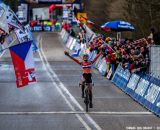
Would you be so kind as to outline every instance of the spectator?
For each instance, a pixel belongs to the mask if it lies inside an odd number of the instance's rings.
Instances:
[[[70,27],[70,25],[66,23],[65,22],[62,26],[62,28],[63,28],[67,31],[69,31]]]
[[[72,37],[76,37],[76,35],[73,29],[74,28],[70,28],[70,34]]]
[[[74,7],[74,14],[77,19],[78,10],[77,7]]]
[[[152,28],[151,31],[151,33],[149,37],[151,40],[151,44],[153,41],[154,44],[159,45],[160,45],[160,32],[156,32],[154,28]]]
[[[155,29],[153,28],[150,29],[151,32],[149,36],[148,35],[148,39],[150,39],[152,44],[154,43],[153,35],[155,34]]]

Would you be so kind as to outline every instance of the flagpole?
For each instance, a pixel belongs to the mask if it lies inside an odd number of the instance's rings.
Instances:
[[[105,32],[106,34],[107,31],[99,25],[94,23],[94,22],[91,21],[91,24],[95,26],[97,28]],[[83,18],[86,20],[89,20],[81,15],[79,16]],[[109,29],[109,28],[108,27],[108,29]]]
[[[91,25],[94,25],[99,28],[106,33],[106,31],[100,26],[91,21],[91,23],[94,23]],[[104,40],[101,40],[105,43],[106,43],[107,46],[115,53],[116,53],[115,49],[114,51],[113,48],[108,45]],[[80,16],[86,20],[88,19],[86,18],[81,15]]]
[[[111,47],[110,48],[110,44],[109,46],[103,39],[102,41],[115,53],[117,52]]]
[[[5,48],[1,50],[0,49],[0,53],[10,48],[11,47],[13,47],[11,45],[17,40],[15,39],[14,39],[7,48]],[[0,55],[0,57],[1,57],[1,56]]]

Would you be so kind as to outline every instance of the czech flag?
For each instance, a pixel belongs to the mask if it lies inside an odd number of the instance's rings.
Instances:
[[[29,42],[24,42],[16,45],[9,48],[12,59],[12,60],[14,67],[16,77],[16,81],[17,87],[18,88],[25,86],[32,82],[36,82],[35,71],[34,65],[34,61],[32,48],[31,44],[32,46],[32,41],[27,41]]]

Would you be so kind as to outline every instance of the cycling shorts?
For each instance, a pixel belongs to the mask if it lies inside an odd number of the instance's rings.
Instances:
[[[86,83],[92,83],[92,74],[90,73],[83,73],[83,78],[84,78]]]

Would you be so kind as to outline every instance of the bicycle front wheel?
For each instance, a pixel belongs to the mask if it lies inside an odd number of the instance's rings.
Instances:
[[[89,104],[89,94],[87,89],[85,92],[85,102],[86,108],[86,112],[88,112]]]

